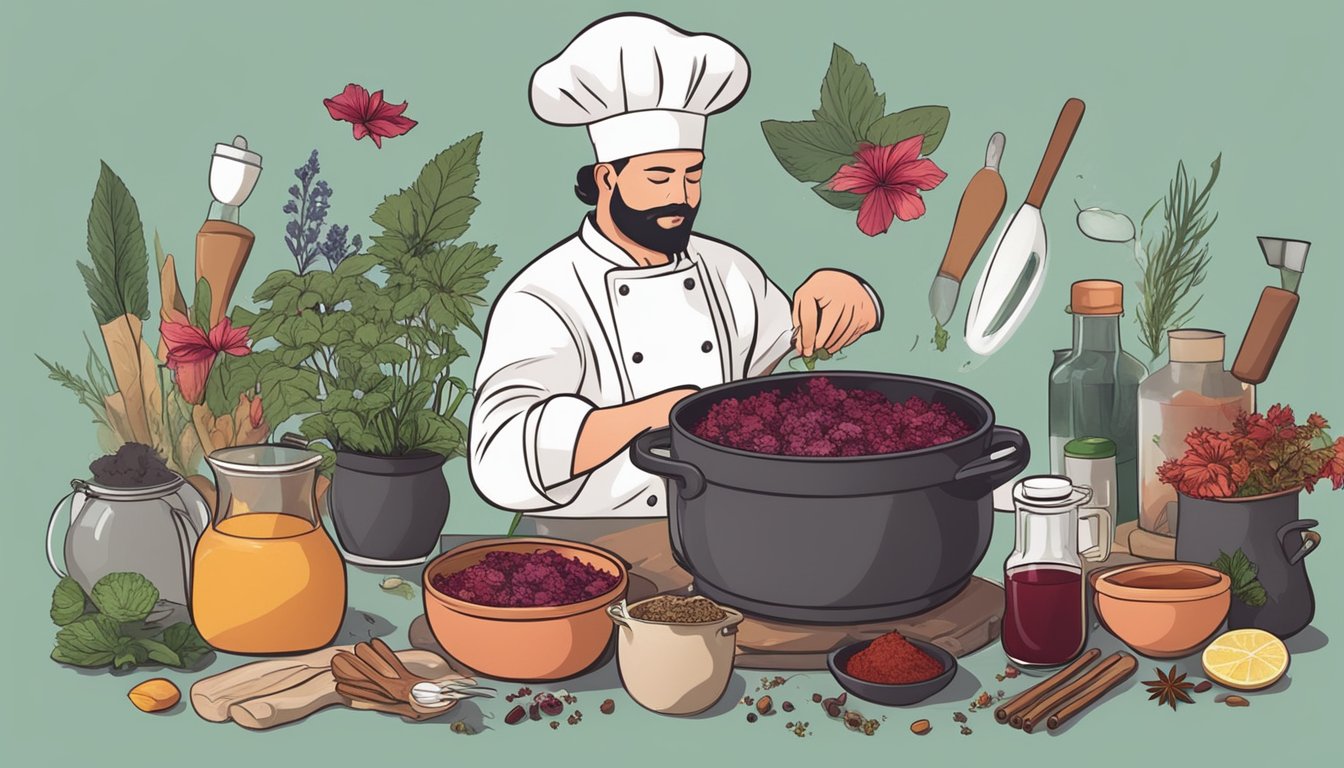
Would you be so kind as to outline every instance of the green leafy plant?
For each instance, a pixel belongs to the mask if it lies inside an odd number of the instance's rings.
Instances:
[[[460,241],[479,202],[473,195],[477,181],[481,135],[477,132],[434,156],[409,187],[385,198],[370,217],[381,228],[367,252],[345,258],[331,271],[273,272],[254,293],[254,300],[263,306],[259,313],[235,310],[234,324],[249,324],[254,341],[270,340],[273,345],[244,359],[228,361],[232,368],[257,367],[269,416],[279,407],[289,414],[307,413],[300,430],[310,440],[326,439],[335,449],[388,456],[430,451],[451,458],[465,455],[466,425],[455,415],[470,390],[465,381],[452,373],[454,364],[468,354],[456,335],[463,329],[479,337],[473,311],[487,302],[479,294],[487,287],[489,274],[500,262],[494,246]],[[268,376],[275,391],[267,393]]]
[[[128,669],[152,662],[170,667],[192,669],[212,650],[190,623],[178,622],[159,631],[146,621],[158,603],[159,591],[143,575],[127,572],[107,574],[96,583],[88,596],[71,577],[64,577],[53,590],[50,617],[59,628],[51,658],[57,662],[88,668],[113,667],[119,669]]]
[[[1242,549],[1238,549],[1234,554],[1230,555],[1220,550],[1220,556],[1210,566],[1230,577],[1232,594],[1249,606],[1256,607],[1264,605],[1267,600],[1267,595],[1257,577],[1258,567],[1250,561]]]
[[[1178,168],[1165,197],[1152,205],[1141,219],[1140,230],[1160,205],[1162,209],[1163,230],[1156,243],[1148,241],[1142,249],[1136,249],[1143,275],[1139,284],[1141,299],[1136,314],[1141,340],[1155,360],[1165,351],[1167,331],[1182,327],[1189,319],[1202,297],[1198,296],[1187,303],[1193,292],[1205,279],[1210,258],[1209,247],[1205,240],[1217,219],[1217,213],[1209,217],[1206,210],[1209,195],[1219,175],[1221,160],[1220,153],[1211,164],[1211,176],[1202,189],[1189,176],[1182,162],[1178,162]]]
[[[851,52],[834,44],[829,67],[822,82],[819,108],[812,111],[813,119],[800,121],[767,120],[762,122],[762,130],[772,151],[785,170],[797,180],[811,184],[814,192],[832,206],[846,210],[859,211],[868,192],[838,191],[830,184],[842,167],[857,163],[881,178],[879,187],[896,180],[892,175],[902,173],[898,167],[870,168],[859,154],[864,145],[887,147],[918,136],[923,138],[918,155],[930,155],[936,150],[946,131],[951,111],[945,106],[920,106],[885,115],[886,96],[878,92],[867,66],[857,62]],[[860,228],[870,235],[886,230],[882,222],[865,228],[865,217],[860,215]]]

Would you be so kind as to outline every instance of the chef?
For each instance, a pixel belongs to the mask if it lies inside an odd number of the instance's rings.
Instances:
[[[716,36],[688,33],[643,14],[621,14],[592,23],[532,76],[530,95],[533,111],[545,123],[586,126],[597,161],[578,170],[575,193],[592,208],[575,233],[530,263],[503,290],[490,311],[476,382],[469,436],[469,468],[476,491],[496,506],[525,514],[518,532],[587,541],[669,513],[666,480],[634,468],[627,447],[642,432],[667,426],[671,406],[700,388],[769,373],[791,351],[806,357],[823,348],[833,353],[880,325],[880,301],[859,278],[840,270],[817,270],[788,298],[747,254],[727,243],[693,232],[707,159],[703,151],[707,116],[729,109],[743,96],[749,80],[748,62],[737,48]]]

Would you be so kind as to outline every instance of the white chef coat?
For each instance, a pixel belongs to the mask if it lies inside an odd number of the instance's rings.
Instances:
[[[716,240],[693,234],[685,252],[658,266],[641,266],[600,232],[589,215],[578,232],[529,264],[503,289],[490,312],[476,382],[469,434],[469,469],[476,491],[496,506],[541,517],[580,518],[662,517],[668,514],[667,481],[634,468],[626,451],[579,477],[570,474],[579,430],[590,410],[625,403],[677,387],[692,385],[702,388],[766,373],[792,349],[792,302],[747,254]]]

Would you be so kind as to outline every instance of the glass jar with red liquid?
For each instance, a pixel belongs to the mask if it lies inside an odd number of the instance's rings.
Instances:
[[[1083,651],[1086,639],[1086,612],[1082,562],[1078,550],[1079,517],[1096,514],[1096,510],[1079,511],[1079,507],[1091,498],[1092,490],[1084,486],[1075,486],[1067,476],[1043,475],[1026,478],[1016,484],[1013,494],[1016,511],[1015,548],[1005,562],[1005,612],[1002,628],[1002,644],[1007,655],[1014,664],[1025,667],[1046,668],[1066,664]]]

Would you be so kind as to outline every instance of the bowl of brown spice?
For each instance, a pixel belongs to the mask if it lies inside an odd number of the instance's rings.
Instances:
[[[685,716],[704,712],[721,699],[728,686],[733,668],[737,627],[744,618],[741,613],[703,597],[661,595],[629,605],[624,601],[607,609],[607,613],[618,628],[617,651],[618,666],[623,685],[634,700],[647,709],[661,714]]]

